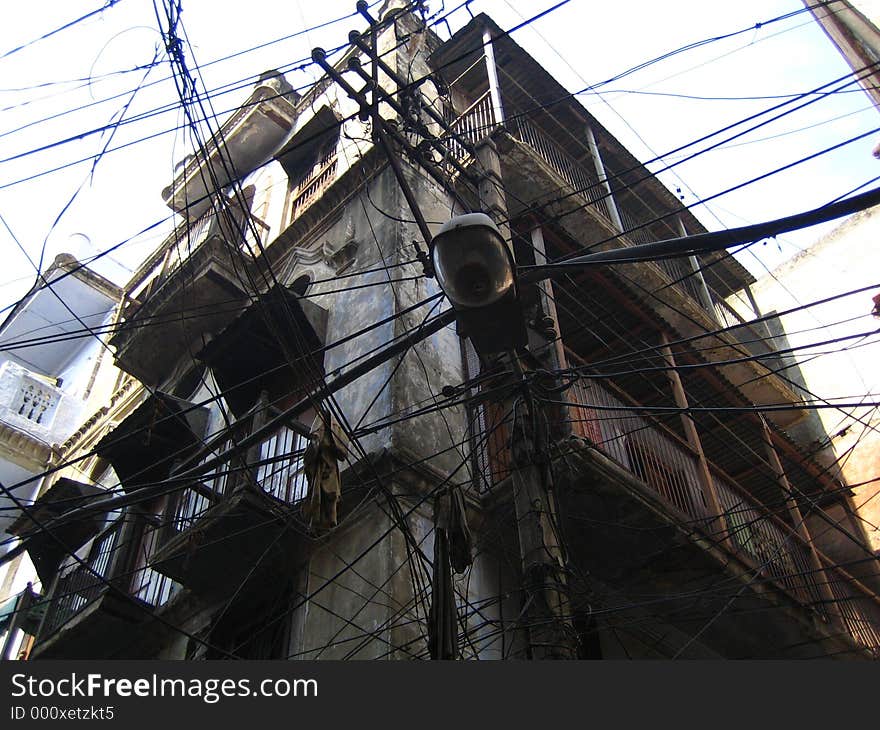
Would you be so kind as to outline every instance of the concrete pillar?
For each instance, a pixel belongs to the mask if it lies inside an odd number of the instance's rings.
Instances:
[[[568,368],[564,346],[559,329],[559,319],[551,280],[547,279],[536,283],[542,310],[546,315],[552,319],[556,326],[558,336],[553,340],[555,355],[555,362],[551,365],[555,368],[564,369]],[[546,247],[541,226],[537,225],[530,231],[530,238],[534,253],[536,265],[543,265],[547,263]]]
[[[809,557],[814,573],[814,579],[819,589],[820,595],[827,606],[829,617],[839,620],[839,616],[833,616],[833,611],[836,604],[836,600],[830,586],[829,580],[820,559],[806,523],[795,498],[781,462],[774,446],[771,433],[764,417],[760,416],[761,425],[769,464],[775,475],[780,488],[785,496],[787,511],[796,531],[801,538],[809,547]]]
[[[500,93],[500,86],[497,74],[497,68],[494,55],[494,48],[488,28],[483,32],[483,44],[489,88],[490,96],[492,103],[494,118],[496,124],[503,125],[505,121],[505,116]]]
[[[686,411],[681,414],[682,425],[688,442],[697,457],[698,463],[697,473],[700,480],[701,490],[706,497],[711,514],[715,523],[715,529],[718,541],[733,550],[729,530],[710,469],[694,421]],[[667,371],[677,408],[686,409],[690,406],[679,374],[675,368],[676,364],[665,333],[661,333],[661,344],[660,351],[669,368]]]
[[[704,309],[717,321],[713,302],[706,282],[698,260],[696,256],[689,256],[688,261],[698,286],[699,300]],[[681,236],[685,237],[689,235],[680,216],[676,216],[677,223]]]
[[[592,128],[587,125],[586,132],[588,145],[598,178],[605,192],[606,196],[608,211],[614,226],[619,233],[622,233],[624,229],[606,172],[604,166]]]
[[[478,189],[481,210],[490,216],[498,226],[505,241],[510,245],[511,234],[508,218],[508,211],[506,203],[506,196],[502,184],[500,159],[496,145],[492,138],[487,136],[481,139],[476,146],[476,151],[480,174]]]

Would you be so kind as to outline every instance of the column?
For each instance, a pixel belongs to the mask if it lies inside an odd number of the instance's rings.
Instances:
[[[489,30],[485,29],[483,35],[483,46],[489,87],[490,97],[492,103],[494,118],[497,125],[503,125],[505,121],[505,117],[501,99],[500,86],[497,74],[497,68],[494,55],[494,49]]]
[[[588,145],[598,178],[605,191],[609,215],[614,226],[619,233],[623,233],[624,229],[612,191],[592,128],[587,125],[586,130]]]
[[[698,290],[700,302],[705,310],[716,320],[713,302],[706,282],[698,260],[696,256],[690,255],[688,259],[690,266],[698,285]],[[688,233],[680,216],[676,216],[676,219],[680,233],[682,237],[687,237]]]
[[[720,542],[726,545],[729,549],[733,550],[728,527],[718,496],[713,477],[703,450],[695,424],[688,412],[684,411],[681,416],[682,425],[688,442],[697,457],[698,465],[698,474],[702,491],[706,497],[710,511],[714,518]],[[677,407],[683,409],[688,409],[689,405],[685,391],[679,375],[676,369],[676,363],[664,331],[661,335],[661,345],[660,350],[669,368],[667,372]]]
[[[806,523],[795,498],[773,443],[771,432],[762,414],[760,420],[769,464],[775,475],[778,483],[786,498],[786,506],[795,530],[803,541],[808,545],[811,564],[815,573],[815,581],[823,600],[827,603],[829,610],[835,605],[836,600],[830,586],[829,580],[817,552]]]

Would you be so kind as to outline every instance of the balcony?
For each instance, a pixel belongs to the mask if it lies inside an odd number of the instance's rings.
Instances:
[[[296,103],[299,97],[281,74],[270,72],[261,76],[249,98],[222,126],[215,139],[223,141],[219,146],[213,142],[187,159],[181,171],[170,186],[161,192],[170,209],[185,215],[190,220],[196,219],[211,207],[211,197],[236,180],[240,180],[269,159],[289,134],[296,120]]]
[[[143,559],[131,565],[128,544],[121,535],[125,521],[120,519],[113,522],[95,538],[82,564],[73,564],[62,570],[55,584],[33,654],[34,659],[109,658],[115,656],[133,657],[138,655],[137,645],[152,633],[151,619],[156,610],[168,602],[175,588],[171,580],[157,573]],[[150,531],[140,531],[138,553],[148,547]]]
[[[592,159],[576,158],[526,115],[515,110],[510,110],[504,126],[512,139],[528,148],[543,163],[545,176],[548,172],[554,178],[546,188],[547,198],[567,195],[569,205],[573,203],[589,211],[607,232],[601,238],[615,239],[615,246],[633,246],[678,237],[682,233],[673,227],[674,216],[660,217],[635,196],[626,201],[607,190],[598,176]],[[492,103],[488,91],[476,99],[450,126],[459,137],[473,145],[492,132],[496,125]],[[714,318],[714,305],[707,309],[698,279],[686,260],[671,259],[657,262],[671,286],[690,297]],[[518,207],[517,197],[526,202],[540,202],[542,188],[539,180],[529,177],[535,187],[507,202],[514,208]],[[470,161],[467,151],[456,139],[449,141],[451,156],[460,162]],[[624,234],[620,236],[614,218],[614,210],[619,215]],[[454,176],[454,168],[447,171]],[[724,300],[716,295],[713,300]]]
[[[157,386],[174,368],[182,353],[194,352],[201,348],[206,335],[217,332],[233,319],[248,301],[242,282],[241,267],[246,265],[241,248],[243,231],[250,231],[250,226],[222,222],[212,213],[207,213],[189,226],[184,222],[159,249],[161,256],[155,257],[140,277],[142,284],[132,292],[130,303],[123,313],[124,317],[110,343],[116,350],[116,365],[145,384]]]
[[[650,609],[690,634],[705,628],[700,638],[725,656],[811,657],[829,654],[880,658],[880,598],[806,542],[785,515],[785,508],[769,509],[715,464],[708,463],[709,485],[701,472],[700,455],[679,435],[645,412],[625,393],[604,380],[576,380],[567,391],[567,417],[574,438],[564,447],[557,463],[557,490],[571,561],[599,581],[633,596],[654,596]],[[485,499],[498,500],[509,487],[510,465],[507,426],[498,407],[484,405],[475,437],[478,490]],[[570,365],[587,367],[571,350],[566,352]],[[717,500],[719,514],[711,506]]]
[[[253,407],[263,391],[270,403],[282,403],[321,374],[323,358],[312,354],[320,351],[325,341],[328,312],[310,300],[300,297],[285,287],[277,285],[261,295],[220,332],[202,349],[195,353],[195,357],[209,366],[234,416],[240,418]]]
[[[6,361],[0,369],[0,419],[9,426],[33,438],[46,443],[51,443],[53,421],[64,395],[53,379],[35,373],[12,361]]]
[[[249,450],[246,466],[239,458],[207,471],[169,499],[158,535],[158,547],[153,563],[154,569],[202,595],[215,598],[232,593],[245,581],[271,575],[278,565],[290,561],[303,530],[301,524],[296,524],[296,511],[308,492],[301,458],[308,440],[302,434],[306,429],[282,427]],[[229,430],[228,440],[215,444],[218,453],[232,446],[259,424],[266,411],[265,404],[260,404]]]
[[[38,527],[49,522],[69,511],[85,505],[93,498],[103,493],[103,489],[66,478],[60,478],[29,507],[26,514],[21,514],[7,529],[8,533],[27,540],[27,551],[43,586],[49,586],[62,560],[70,551],[79,549],[100,531],[102,521],[99,516],[85,518],[55,528],[50,535]]]
[[[200,443],[205,430],[208,417],[208,409],[159,391],[155,391],[95,446],[96,454],[111,463],[120,480],[123,490],[129,493],[146,486],[154,485],[166,480],[174,463],[182,459]]]
[[[679,237],[686,227],[691,234],[704,229],[688,210],[525,53],[504,36],[497,40],[496,52],[501,76],[500,95],[505,117],[501,125],[489,94],[486,76],[475,48],[483,49],[477,24],[442,49],[436,59],[454,90],[452,96],[464,110],[450,122],[453,134],[446,140],[450,157],[463,166],[473,162],[468,147],[491,134],[498,149],[508,208],[515,232],[526,239],[520,251],[529,264],[528,230],[545,217],[552,223],[541,228],[547,243],[547,256],[551,260],[586,251],[613,249]],[[706,338],[700,346],[716,360],[732,361],[718,369],[751,402],[758,404],[799,403],[799,396],[782,376],[767,376],[765,367],[755,362],[737,362],[746,350],[766,357],[765,332],[752,329],[724,301],[754,279],[734,258],[721,253],[692,258],[615,265],[614,286],[625,296],[627,307],[635,304],[665,321],[679,338]],[[767,416],[778,427],[788,428],[805,417],[805,411],[795,409],[774,411]],[[555,298],[569,281],[577,287],[590,276],[583,271],[553,283]],[[447,160],[447,173],[455,172]],[[466,184],[461,193],[469,195]]]

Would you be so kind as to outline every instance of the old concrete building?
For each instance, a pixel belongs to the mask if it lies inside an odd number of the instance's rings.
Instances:
[[[86,403],[95,387],[95,371],[104,354],[101,343],[84,329],[99,333],[112,315],[121,295],[119,288],[69,255],[60,254],[47,268],[31,291],[11,310],[0,328],[0,484],[10,491],[0,496],[0,528],[4,538],[0,544],[0,555],[10,550],[21,527],[19,506],[30,505],[53,481],[42,480],[43,473],[58,463],[61,443],[77,428],[87,409]],[[25,553],[0,569],[0,604],[11,607],[30,583],[38,591],[42,579],[54,572],[54,565],[46,569],[37,561],[36,568]],[[0,619],[0,640],[4,647],[4,658],[15,655],[21,636],[4,636],[12,614],[6,613]]]
[[[448,308],[425,269],[418,211],[433,234],[456,213],[485,209],[508,236],[519,266],[535,265],[580,251],[627,246],[704,231],[698,220],[491,19],[481,14],[444,43],[396,1],[381,9],[375,33],[381,65],[370,59],[371,35],[360,36],[313,88],[296,93],[279,74],[264,74],[243,106],[187,161],[163,195],[180,222],[127,286],[99,379],[105,386],[88,419],[63,444],[61,457],[77,466],[54,476],[113,494],[105,512],[76,510],[53,531],[76,555],[58,560],[32,657],[429,658],[428,635],[437,636],[441,586],[454,608],[446,633],[460,658],[585,657],[874,657],[880,643],[880,610],[864,535],[856,521],[838,524],[828,510],[852,511],[845,484],[799,445],[797,427],[807,413],[789,381],[766,366],[766,336],[738,319],[724,299],[753,280],[734,259],[721,255],[594,268],[519,289],[532,351],[521,385],[510,380],[507,363],[482,362],[453,326],[433,326]],[[336,525],[312,512],[303,455],[323,411],[347,436]],[[450,486],[462,493],[474,546],[453,583],[435,536]],[[550,433],[523,449],[521,431]],[[538,587],[524,578],[537,566],[546,576]],[[539,489],[522,511],[522,489]],[[375,141],[381,130],[391,141],[391,153]]]

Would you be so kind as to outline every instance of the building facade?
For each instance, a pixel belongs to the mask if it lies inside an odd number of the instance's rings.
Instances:
[[[55,564],[31,658],[119,657],[194,658],[472,658],[815,657],[874,658],[880,642],[876,568],[842,478],[800,443],[797,429],[808,413],[789,380],[775,370],[766,334],[741,320],[725,299],[753,280],[733,259],[722,254],[595,268],[519,287],[531,347],[518,383],[506,363],[481,359],[453,325],[433,326],[448,308],[426,266],[420,216],[431,234],[457,213],[483,209],[493,216],[521,266],[704,231],[698,220],[491,19],[481,14],[444,43],[399,2],[384,4],[374,34],[361,35],[313,88],[297,93],[278,74],[266,73],[215,138],[184,163],[164,196],[180,223],[125,287],[98,380],[107,386],[85,422],[62,444],[59,459],[77,465],[52,477],[104,492],[48,524],[71,549],[65,558],[37,540],[26,544],[29,555]],[[345,433],[340,499],[327,519],[315,518],[304,457],[322,418]],[[473,541],[466,551],[437,537],[454,533],[456,494]]]

